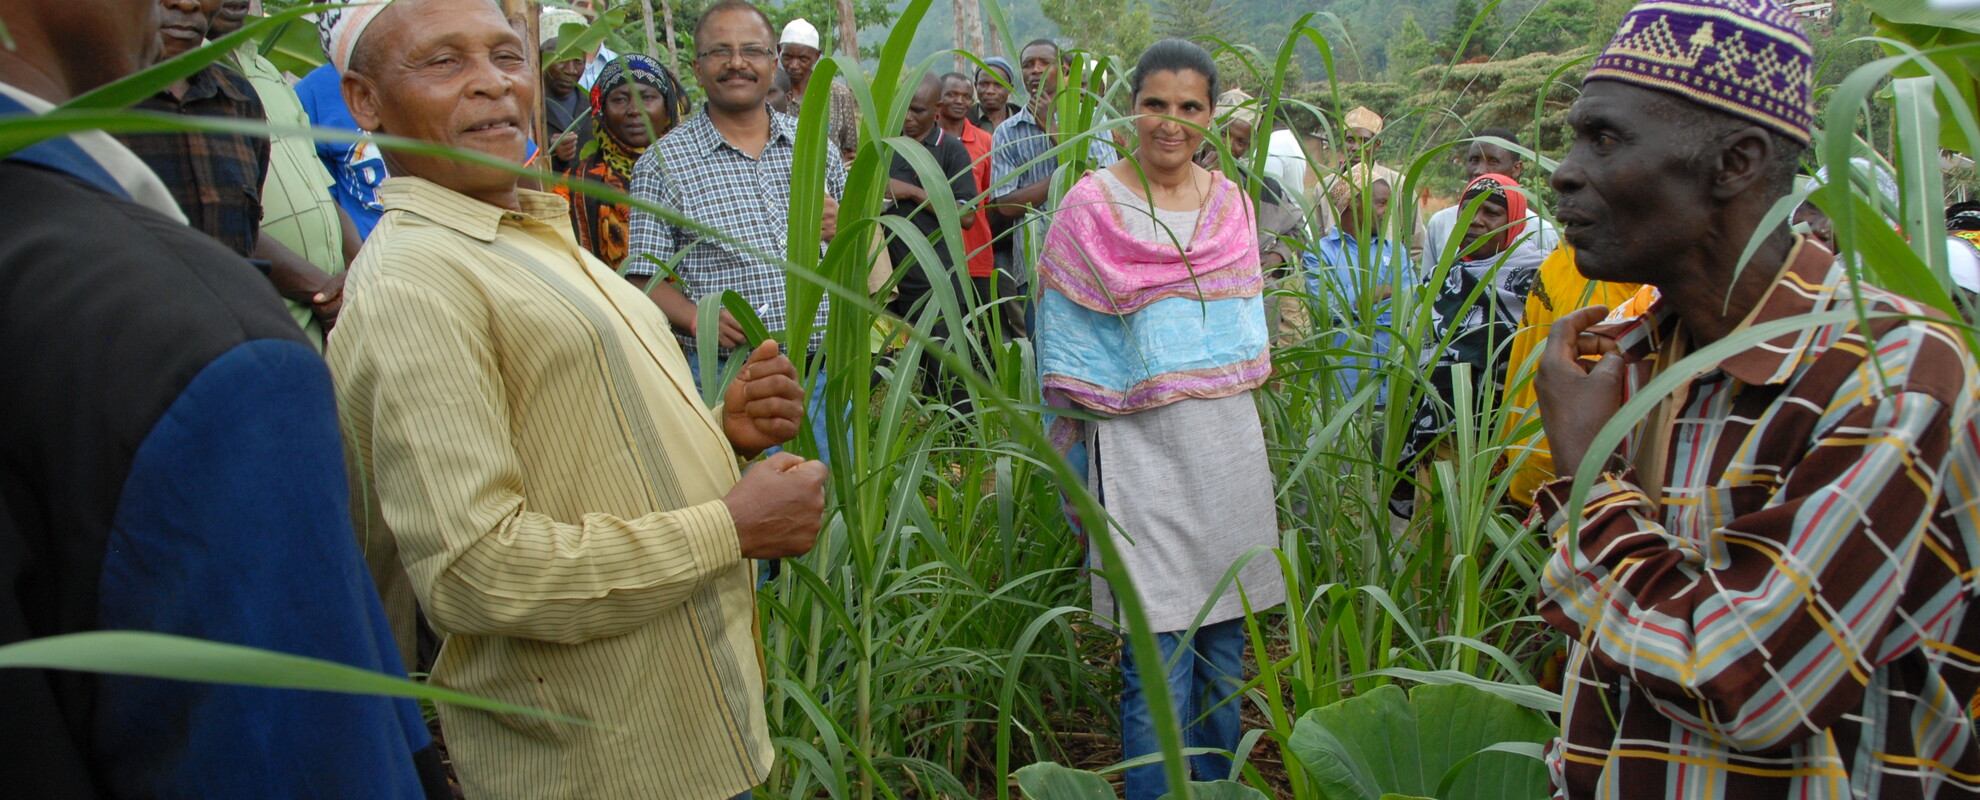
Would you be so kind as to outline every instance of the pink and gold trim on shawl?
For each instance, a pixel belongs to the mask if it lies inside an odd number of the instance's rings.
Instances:
[[[1038,268],[1044,286],[1058,291],[1076,304],[1106,314],[1129,314],[1163,299],[1180,298],[1205,301],[1257,296],[1264,291],[1250,200],[1234,182],[1212,172],[1214,182],[1192,244],[1179,253],[1174,243],[1143,242],[1127,232],[1115,200],[1091,174],[1077,183],[1064,197],[1053,223],[1055,235],[1048,240]]]
[[[1063,375],[1053,374],[1046,381],[1046,388],[1075,401],[1080,407],[1115,414],[1128,414],[1168,405],[1182,399],[1215,399],[1235,395],[1261,385],[1272,373],[1271,354],[1266,352],[1250,360],[1200,369],[1166,372],[1135,384],[1124,391],[1116,391]]]

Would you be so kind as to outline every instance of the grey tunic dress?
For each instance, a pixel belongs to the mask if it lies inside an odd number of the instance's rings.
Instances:
[[[1279,546],[1273,476],[1267,459],[1261,423],[1250,391],[1219,399],[1186,399],[1150,410],[1086,423],[1090,486],[1116,524],[1110,532],[1147,611],[1151,627],[1160,633],[1186,630],[1210,600],[1216,584],[1247,549]],[[1130,234],[1145,241],[1191,243],[1200,212],[1155,209],[1104,169],[1102,183]],[[1231,586],[1215,598],[1205,625],[1242,617],[1247,599],[1254,612],[1283,604],[1286,590],[1276,557],[1264,554],[1251,560]],[[1092,555],[1095,616],[1118,623],[1113,593],[1102,576],[1097,550]]]

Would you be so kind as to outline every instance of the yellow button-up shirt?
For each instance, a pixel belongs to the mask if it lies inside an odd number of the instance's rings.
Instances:
[[[737,461],[715,415],[699,400],[683,356],[653,302],[575,244],[565,201],[547,193],[520,191],[520,212],[495,207],[418,178],[390,178],[379,189],[386,213],[350,271],[346,306],[329,348],[352,472],[356,525],[406,647],[411,613],[403,580],[445,640],[431,679],[437,685],[593,721],[589,727],[441,705],[447,743],[467,795],[476,798],[729,798],[762,781],[772,758],[754,633],[753,574],[721,497],[739,480]]]
[[[1572,248],[1563,242],[1543,261],[1525,305],[1521,328],[1511,342],[1505,402],[1511,409],[1503,430],[1509,440],[1538,415],[1536,376],[1538,356],[1556,320],[1582,308],[1599,304],[1615,309],[1642,288],[1640,284],[1591,281],[1579,273]],[[1543,431],[1536,431],[1511,443],[1516,454],[1521,448],[1528,451],[1522,467],[1509,484],[1509,497],[1523,505],[1532,506],[1537,488],[1556,478],[1550,447]]]

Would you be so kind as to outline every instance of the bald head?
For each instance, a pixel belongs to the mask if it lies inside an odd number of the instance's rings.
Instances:
[[[56,104],[151,65],[158,53],[161,6],[157,0],[0,0],[0,17],[14,41],[12,47],[0,52],[0,80]]]
[[[518,165],[523,161],[527,139],[524,128],[536,103],[537,85],[527,47],[491,0],[396,0],[369,24],[356,43],[343,77],[343,92],[356,122],[362,129],[475,151]],[[388,152],[387,162],[394,174],[421,177],[492,204],[514,208],[516,176],[511,172],[448,158]]]
[[[346,70],[370,73],[378,67],[374,59],[382,48],[378,45],[380,38],[377,34],[381,28],[381,24],[393,19],[399,15],[419,13],[417,7],[426,4],[430,0],[384,0],[385,6],[371,23],[362,30],[353,46]],[[494,12],[498,17],[502,15],[501,0],[476,0],[468,6],[481,5]]]

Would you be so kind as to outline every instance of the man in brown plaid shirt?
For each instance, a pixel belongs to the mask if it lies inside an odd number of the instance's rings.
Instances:
[[[262,210],[261,191],[270,166],[270,141],[265,137],[236,133],[185,133],[130,134],[119,138],[155,172],[171,191],[192,226],[246,257],[263,262],[272,284],[285,298],[311,305],[328,328],[341,303],[342,277],[328,275],[309,261],[272,238],[259,235]],[[245,76],[216,62],[134,106],[140,110],[182,115],[266,121],[263,104]],[[223,0],[160,0],[161,62],[201,46]]]

